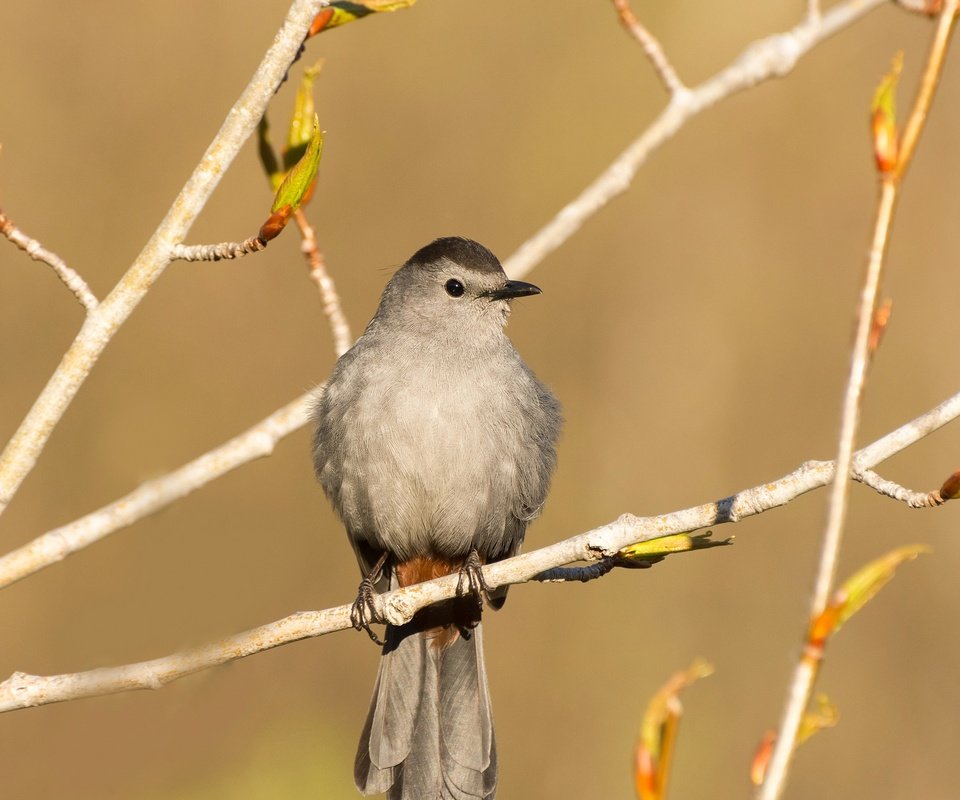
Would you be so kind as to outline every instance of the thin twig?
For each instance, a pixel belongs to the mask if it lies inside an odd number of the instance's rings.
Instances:
[[[176,244],[171,249],[171,259],[191,262],[231,260],[264,250],[268,243],[259,236],[255,236],[241,242],[228,242],[215,244],[193,245]]]
[[[252,460],[270,455],[278,441],[306,424],[315,393],[307,392],[227,442],[163,476],[147,482],[118,500],[68,524],[43,534],[30,542],[0,558],[0,588],[7,586],[54,563],[159,510]]]
[[[859,426],[861,402],[869,360],[869,340],[882,272],[896,198],[896,187],[885,180],[882,184],[873,238],[866,272],[858,306],[855,340],[852,351],[850,369],[844,397],[837,460],[839,476],[849,476],[856,433]],[[828,501],[828,515],[820,561],[811,602],[811,617],[818,615],[826,606],[834,580],[847,507],[849,481],[835,476]]]
[[[853,474],[854,479],[873,489],[879,493],[905,503],[912,508],[929,508],[938,506],[946,502],[938,489],[926,492],[922,492],[911,490],[891,480],[884,478],[872,470],[866,470],[861,472]]]
[[[484,579],[491,588],[531,581],[554,567],[581,562],[609,564],[622,549],[636,543],[738,521],[785,504],[804,493],[828,484],[834,476],[834,462],[810,461],[778,480],[767,482],[727,498],[656,517],[639,517],[627,514],[610,523],[568,539],[483,568]],[[46,677],[15,673],[0,685],[0,712],[91,696],[145,688],[158,688],[185,675],[291,642],[351,628],[349,604],[321,611],[302,612],[211,644],[147,662]],[[960,393],[858,452],[855,461],[865,470],[960,416]],[[456,595],[458,576],[453,575],[379,595],[375,600],[378,618],[397,625],[409,620],[418,609]]]
[[[198,671],[298,640],[349,627],[349,605],[320,612],[302,612],[219,641],[149,661],[76,673],[45,677],[35,676],[17,672],[0,685],[0,712],[69,700],[140,689],[158,689],[173,681]]]
[[[942,73],[942,69],[956,16],[958,3],[953,0],[944,0],[929,57],[922,77],[919,91],[909,118],[905,126],[900,145],[894,179],[898,183],[902,181],[910,164],[921,134],[924,129],[927,115]]]
[[[294,215],[301,232],[301,250],[308,264],[310,278],[317,286],[320,292],[324,312],[329,322],[334,341],[335,352],[338,357],[347,351],[353,342],[349,324],[343,312],[341,301],[334,282],[327,271],[324,257],[318,246],[315,231],[301,208],[296,211]]]
[[[629,4],[629,0],[613,0],[614,6],[624,27],[640,45],[648,59],[651,63],[668,93],[672,95],[686,90],[675,69],[667,57],[660,43],[636,17]]]
[[[815,21],[819,19],[821,14],[820,4],[819,0],[807,0],[807,15],[808,19]]]
[[[0,515],[5,510],[23,481],[33,468],[52,433],[108,343],[170,262],[173,247],[183,240],[227,169],[256,126],[298,52],[314,17],[327,0],[294,0],[283,24],[252,78],[163,220],[137,258],[107,297],[86,319],[74,341],[0,457]]]
[[[770,79],[785,76],[811,48],[882,4],[885,0],[847,0],[832,7],[817,20],[807,19],[789,31],[772,35],[751,44],[728,66],[697,87],[673,95],[667,106],[643,133],[595,179],[503,264],[505,271],[514,278],[522,278],[551,253],[567,241],[584,223],[611,200],[628,189],[637,171],[653,151],[669,139],[691,118],[729,96]]]
[[[891,224],[900,184],[914,152],[936,88],[954,21],[958,0],[946,0],[936,31],[919,91],[906,126],[895,169],[883,174],[872,243],[858,308],[855,340],[852,350],[850,370],[844,397],[836,470],[829,498],[828,515],[810,610],[810,619],[817,619],[826,607],[834,580],[847,510],[848,476],[854,463],[853,449],[860,418],[861,399],[870,356],[870,338]],[[796,665],[767,774],[757,794],[760,800],[774,800],[780,797],[784,789],[803,713],[809,705],[821,660],[807,653]]]
[[[57,276],[75,296],[89,314],[97,308],[98,301],[83,278],[64,261],[61,257],[45,248],[36,240],[23,233],[1,209],[0,212],[0,232],[14,244],[25,252],[33,259],[46,264],[52,268]]]

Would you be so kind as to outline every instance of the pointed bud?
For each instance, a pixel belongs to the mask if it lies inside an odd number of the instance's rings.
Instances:
[[[314,116],[312,137],[302,157],[287,173],[276,192],[270,215],[261,227],[259,237],[265,241],[273,239],[281,232],[300,205],[308,200],[312,192],[322,151],[323,137],[316,114]]]
[[[260,229],[258,235],[261,240],[268,242],[280,234],[285,227],[293,213],[291,207],[287,205],[273,212],[263,224]]]
[[[812,645],[822,647],[829,636],[837,631],[851,616],[857,612],[878,593],[881,588],[891,580],[897,567],[903,563],[915,559],[919,554],[930,552],[930,548],[923,545],[909,545],[892,550],[885,555],[867,564],[847,579],[841,587],[836,590],[827,607],[812,623],[808,635],[808,640]]]
[[[756,750],[753,758],[751,762],[750,773],[750,779],[752,784],[757,787],[761,786],[765,778],[769,763],[773,753],[774,746],[777,740],[777,734],[775,730],[770,729],[765,732],[761,741]]]
[[[271,211],[276,211],[284,206],[290,206],[293,211],[297,210],[316,178],[319,162],[322,154],[323,138],[323,133],[320,129],[318,118],[314,115],[312,136],[302,156],[286,175],[277,191]]]
[[[679,691],[713,672],[713,666],[701,659],[696,659],[687,670],[676,673],[661,687],[651,700],[644,715],[639,742],[636,750],[634,774],[636,794],[639,800],[662,800],[665,796],[670,764],[673,756],[678,724],[683,711],[679,698]]]
[[[895,104],[895,93],[903,63],[903,52],[899,51],[894,58],[889,72],[883,79],[875,92],[871,108],[871,124],[876,164],[880,172],[885,174],[891,172],[897,165],[899,146],[899,133],[896,121]]]
[[[287,143],[283,153],[283,169],[288,170],[302,157],[311,140],[313,133],[313,122],[316,115],[313,93],[313,88],[316,77],[322,68],[324,60],[320,59],[313,66],[306,69],[303,74],[295,96],[294,107],[287,133]]]
[[[712,540],[712,530],[700,533],[692,534],[675,534],[652,539],[629,546],[619,551],[617,555],[625,561],[634,560],[642,561],[661,560],[666,556],[675,553],[728,545],[733,543],[733,537],[721,540]]]

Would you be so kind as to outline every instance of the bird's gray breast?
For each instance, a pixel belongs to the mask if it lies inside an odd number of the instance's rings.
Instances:
[[[461,353],[459,358],[422,352],[415,359],[395,357],[390,348],[373,341],[338,365],[316,412],[315,462],[320,480],[352,537],[405,558],[415,555],[464,556],[474,546],[489,558],[499,558],[517,548],[528,519],[535,515],[543,501],[553,464],[553,432],[542,397],[544,390],[510,347],[492,358],[481,352]]]

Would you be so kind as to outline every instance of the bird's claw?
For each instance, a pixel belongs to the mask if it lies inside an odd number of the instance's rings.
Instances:
[[[472,596],[476,599],[478,609],[482,610],[484,598],[489,602],[490,594],[490,589],[482,573],[482,563],[478,551],[473,547],[466,558],[460,571],[456,590],[459,597]]]
[[[371,624],[379,621],[374,600],[377,594],[375,584],[380,579],[386,560],[386,554],[384,554],[360,583],[357,597],[351,608],[350,615],[351,623],[354,629],[365,631],[373,642],[380,646],[385,644],[371,628]]]
[[[376,622],[376,610],[374,604],[374,597],[376,593],[373,584],[368,578],[364,578],[360,585],[357,598],[351,607],[350,616],[351,623],[355,630],[364,630],[379,647],[385,644],[370,627],[372,623]]]

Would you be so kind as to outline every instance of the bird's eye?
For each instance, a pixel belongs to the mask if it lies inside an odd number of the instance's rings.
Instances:
[[[445,291],[452,297],[457,298],[462,296],[465,291],[464,285],[459,280],[451,278],[445,284]]]

